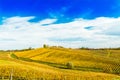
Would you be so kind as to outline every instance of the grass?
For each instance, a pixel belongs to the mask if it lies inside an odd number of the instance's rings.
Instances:
[[[120,78],[119,74],[111,74],[108,72],[104,73],[104,72],[100,70],[103,70],[105,66],[106,67],[105,65],[110,65],[110,68],[116,67],[116,63],[117,64],[119,65],[117,59],[114,59],[115,62],[114,63],[110,60],[111,58],[110,56],[109,59],[105,57],[99,53],[94,54],[95,51],[79,50],[66,49],[56,48],[52,49],[48,48],[40,48],[38,49],[25,51],[12,53],[6,52],[0,52],[0,77],[7,77],[9,78],[12,72],[14,80],[113,80],[120,79]],[[66,65],[69,61],[73,65],[75,67],[68,69]],[[97,64],[97,62],[99,65],[94,65]],[[99,62],[103,62],[102,63],[98,63]],[[102,65],[100,66],[99,66],[100,64]],[[99,59],[96,59],[97,58]],[[111,67],[112,66],[114,67]]]
[[[75,70],[90,71],[101,72],[117,74],[119,75],[120,73],[120,63],[119,59],[120,53],[115,53],[119,51],[120,51],[120,50],[116,51],[118,50],[112,50],[111,53],[110,57],[107,56],[107,51],[105,50],[79,50],[67,49],[61,48],[63,49],[57,48],[52,49],[50,48],[42,48],[38,49],[29,51],[19,52],[15,53],[15,55],[19,56],[21,59],[21,57],[31,61],[47,64],[51,66],[57,67],[60,68],[66,68],[66,63],[71,62],[72,62],[73,65],[74,63],[74,68]]]

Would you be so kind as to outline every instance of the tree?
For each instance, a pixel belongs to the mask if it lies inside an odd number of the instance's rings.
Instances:
[[[48,48],[48,45],[44,44],[43,47],[44,48]]]

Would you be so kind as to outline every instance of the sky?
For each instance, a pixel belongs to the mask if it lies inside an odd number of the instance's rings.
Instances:
[[[120,47],[120,0],[0,0],[0,49],[6,49],[4,50],[13,49],[22,49],[31,47],[35,48],[40,47],[44,44],[60,46],[75,48],[84,47],[94,48],[115,47]]]

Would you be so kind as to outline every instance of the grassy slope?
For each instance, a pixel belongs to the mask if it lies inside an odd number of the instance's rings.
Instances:
[[[115,53],[115,50],[111,51],[112,54],[108,58],[106,51],[103,50],[103,51],[97,50],[99,51],[89,50],[80,50],[64,49],[60,49],[58,48],[54,49],[46,48],[48,49],[42,48],[38,49],[29,51],[20,52],[16,53],[17,56],[26,58],[38,61],[39,62],[51,64],[52,64],[52,62],[54,67],[56,63],[56,67],[60,67],[58,66],[65,68],[64,64],[65,65],[68,62],[72,62],[74,64],[75,68],[75,69],[86,70],[99,71],[113,73],[119,74],[120,72],[120,62],[119,64],[120,60],[119,61],[120,57],[120,53]],[[104,51],[104,55],[103,54]]]
[[[119,56],[120,54],[118,49],[117,51],[113,50],[110,52],[112,53],[108,58],[107,53],[106,51],[97,50],[99,51],[94,50],[96,51],[90,50],[78,50],[66,49],[56,48],[52,49],[48,48],[44,49],[46,48],[41,48],[39,49],[34,50],[19,52],[15,53],[15,55],[17,55],[19,57],[35,60],[37,62],[47,64],[52,66],[61,68],[65,68],[65,64],[68,62],[72,62],[75,66],[75,68],[73,68],[77,70],[68,70],[58,69],[57,68],[59,74],[60,75],[61,75],[63,79],[64,74],[65,75],[69,76],[70,79],[75,78],[80,77],[78,78],[81,80],[80,78],[84,78],[82,79],[88,78],[90,80],[90,78],[93,79],[106,80],[113,79],[109,76],[113,76],[112,74],[108,74],[91,72],[92,71],[102,71],[102,72],[119,74],[120,70],[119,66],[120,66],[119,62],[119,58],[118,54]],[[57,71],[53,69],[57,69],[56,68],[51,69],[54,71],[52,72]],[[81,71],[82,70],[88,70],[86,71]],[[79,71],[75,71],[78,70],[81,70]],[[101,53],[105,52],[104,53],[104,54]],[[119,53],[116,53],[117,52]]]
[[[70,70],[65,70],[59,69],[45,65],[32,62],[30,62],[22,61],[11,58],[10,59],[9,53],[2,52],[1,54],[0,52],[0,76],[10,76],[11,72],[16,79],[14,80],[18,80],[17,79],[22,77],[22,78],[26,79],[31,80],[34,78],[38,78],[42,80],[43,79],[51,80],[55,79],[57,80],[61,80],[65,79],[66,80],[77,80],[75,79],[82,80],[86,79],[89,80],[97,80],[95,79],[102,80],[109,80],[113,79],[118,78],[118,76],[110,74],[99,73],[89,72],[78,71]]]

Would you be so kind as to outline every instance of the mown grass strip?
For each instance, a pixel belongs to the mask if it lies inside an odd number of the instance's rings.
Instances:
[[[34,62],[48,65],[54,67],[62,69],[68,69],[69,71],[69,68],[65,65],[67,64],[61,64],[48,62],[37,60],[33,60],[28,58],[18,57],[14,54],[11,54],[11,57],[17,59],[30,62]],[[103,72],[103,70],[99,68],[89,67],[85,67],[77,66],[73,66],[75,67],[71,69],[73,70],[77,70],[84,71],[88,71],[99,72]]]

